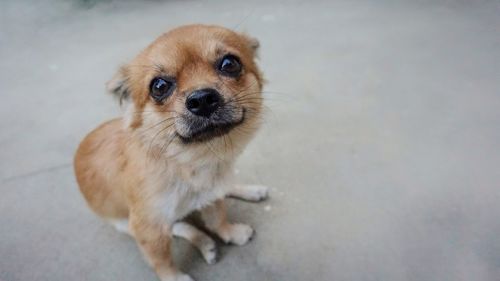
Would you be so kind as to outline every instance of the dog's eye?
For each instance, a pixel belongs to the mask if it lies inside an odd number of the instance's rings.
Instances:
[[[229,76],[234,77],[238,76],[241,72],[242,70],[242,66],[240,62],[239,58],[233,55],[225,55],[220,61],[218,65],[218,70],[223,74]]]
[[[168,79],[157,77],[152,80],[150,88],[150,94],[153,99],[158,102],[162,101],[166,98],[171,95],[172,91],[174,88],[174,82]]]

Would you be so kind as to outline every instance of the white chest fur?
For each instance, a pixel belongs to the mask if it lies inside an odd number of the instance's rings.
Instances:
[[[172,223],[184,217],[194,211],[199,210],[224,197],[228,192],[231,187],[232,181],[230,173],[224,172],[230,170],[217,163],[206,163],[197,165],[188,169],[184,169],[181,176],[178,171],[173,173],[169,173],[168,178],[161,183],[165,186],[164,190],[158,199],[156,207],[160,210],[168,222]]]

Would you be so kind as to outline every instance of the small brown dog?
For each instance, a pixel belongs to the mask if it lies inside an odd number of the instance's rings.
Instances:
[[[122,67],[118,73],[108,84],[108,89],[127,103],[126,116],[105,123],[93,131],[82,141],[75,157],[75,172],[80,189],[92,210],[113,224],[120,230],[125,231],[134,237],[147,260],[154,269],[162,281],[192,280],[189,276],[178,271],[173,265],[170,250],[172,236],[183,237],[195,245],[209,264],[216,261],[215,243],[210,237],[182,219],[194,211],[200,211],[207,228],[219,236],[224,242],[242,245],[250,240],[254,232],[252,228],[244,224],[235,224],[228,222],[224,205],[224,196],[232,196],[252,201],[259,201],[267,196],[268,188],[256,185],[237,185],[233,183],[233,164],[256,130],[261,119],[263,79],[255,61],[258,42],[254,39],[221,27],[200,25],[191,25],[177,28],[161,36],[143,51],[130,63]]]

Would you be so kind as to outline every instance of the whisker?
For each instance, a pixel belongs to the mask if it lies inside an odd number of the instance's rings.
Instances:
[[[158,158],[156,159],[159,159],[164,152],[166,152],[168,147],[173,141],[176,137],[176,136],[175,132],[170,139],[166,144],[163,144],[158,154]]]
[[[223,159],[218,155],[217,154],[210,145],[211,141],[207,141],[209,142],[204,142],[206,146],[207,147],[208,147],[211,152],[212,152],[214,156],[218,158],[219,160],[223,161]]]
[[[161,133],[163,132],[174,125],[175,124],[171,124],[167,126],[157,132],[153,137],[151,141],[147,151],[147,155],[150,155],[150,153],[152,149],[155,138]]]
[[[243,23],[254,13],[255,9],[255,7],[253,7],[251,11],[237,24],[231,29],[236,31],[239,26]]]
[[[163,120],[150,127],[146,129],[142,130],[144,132],[149,130],[160,125],[165,122],[170,120],[174,120],[178,117],[176,116],[172,116],[174,117],[170,117]]]
[[[179,115],[180,115],[182,114],[176,111],[168,110],[154,110],[152,111],[139,111],[129,112],[132,114],[150,113],[175,113]]]

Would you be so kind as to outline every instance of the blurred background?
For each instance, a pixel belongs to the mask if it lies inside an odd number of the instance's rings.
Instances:
[[[397,1],[384,0],[338,1],[105,1],[1,1],[0,6],[0,277],[3,281],[116,280],[156,280],[155,275],[142,259],[132,239],[119,233],[92,214],[79,193],[72,170],[72,157],[80,140],[97,125],[120,114],[118,103],[105,93],[104,86],[119,65],[128,61],[161,33],[180,24],[209,23],[247,32],[261,40],[260,64],[269,82],[265,88],[268,108],[265,125],[238,162],[238,175],[242,182],[266,184],[272,188],[270,200],[257,204],[229,200],[231,219],[250,223],[257,231],[256,239],[244,247],[221,246],[221,259],[215,266],[206,265],[196,251],[183,240],[176,239],[174,248],[176,263],[197,280],[293,281],[306,280],[378,280],[393,281],[500,280],[500,1],[437,0]]]

